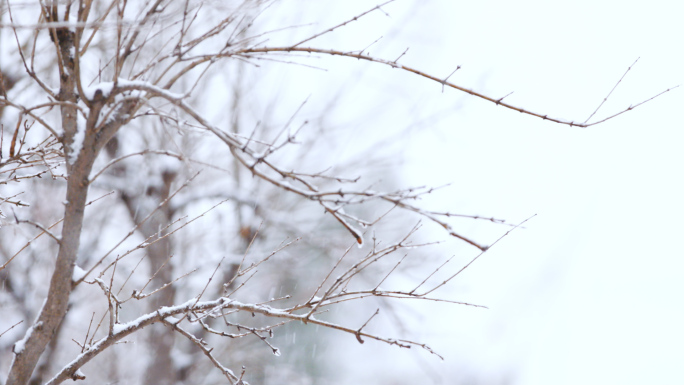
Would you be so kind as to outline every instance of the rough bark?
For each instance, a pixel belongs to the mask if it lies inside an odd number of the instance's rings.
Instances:
[[[58,254],[46,301],[37,318],[28,331],[23,348],[14,350],[15,356],[10,369],[7,385],[22,385],[28,383],[38,361],[55,334],[67,312],[69,298],[72,287],[71,279],[79,246],[88,188],[88,177],[97,153],[93,145],[93,135],[86,135],[82,151],[74,161],[67,156],[67,171],[68,177],[64,219]],[[59,99],[63,102],[60,107],[63,133],[62,142],[67,154],[72,154],[72,146],[77,129],[76,107],[67,103],[77,103],[73,60],[70,60],[70,51],[73,46],[73,34],[65,29],[50,29],[50,33],[60,55],[60,86]],[[46,11],[56,21],[56,6],[54,12]]]
[[[39,315],[37,320],[32,326],[32,331],[22,351],[15,351],[15,358],[12,365],[7,385],[24,384],[28,382],[38,360],[55,333],[66,314],[72,286],[72,277],[79,247],[85,207],[88,189],[88,177],[97,153],[94,147],[94,135],[88,133],[85,138],[83,149],[74,164],[68,164],[68,177],[64,219],[58,254],[51,280],[47,298],[44,306]],[[63,125],[71,123],[72,117],[75,125],[75,113],[72,107],[62,107]],[[69,141],[69,136],[65,134],[65,141]]]
[[[99,114],[105,102],[100,92],[95,99],[87,102],[89,108],[82,145],[74,147],[78,129],[76,104],[78,100],[77,85],[77,73],[73,57],[75,33],[67,28],[56,28],[49,31],[59,57],[60,87],[58,97],[61,102],[60,109],[63,134],[61,140],[66,153],[67,183],[64,217],[59,244],[59,249],[46,300],[36,320],[30,327],[24,340],[23,349],[14,348],[15,356],[10,368],[7,385],[23,385],[28,383],[42,354],[46,351],[47,346],[55,336],[67,312],[72,286],[72,277],[78,253],[89,184],[88,178],[100,149],[120,126],[110,126],[97,130]],[[56,3],[51,8],[46,6],[44,12],[48,21],[58,21]]]

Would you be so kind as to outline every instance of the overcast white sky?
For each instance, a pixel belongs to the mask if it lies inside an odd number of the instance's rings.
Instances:
[[[489,306],[489,311],[463,307],[429,307],[420,322],[435,327],[416,335],[445,356],[445,364],[423,354],[347,340],[343,351],[362,359],[343,366],[339,383],[426,383],[597,384],[684,383],[684,329],[684,255],[680,241],[684,232],[683,132],[684,89],[674,90],[612,121],[589,128],[566,127],[516,113],[450,90],[440,93],[440,86],[407,75],[370,70],[364,76],[376,78],[394,102],[386,105],[394,114],[429,123],[414,131],[405,150],[408,183],[434,185],[455,182],[452,187],[433,196],[426,204],[459,212],[501,217],[517,222],[537,213],[522,231],[518,229],[469,268],[447,295]],[[637,57],[639,61],[597,115],[601,118],[684,82],[683,9],[677,1],[515,1],[400,1],[385,8],[391,19],[380,14],[338,35],[341,43],[348,36],[355,36],[350,45],[384,36],[375,52],[388,59],[411,47],[401,62],[446,77],[458,64],[464,66],[450,80],[498,97],[516,91],[505,100],[525,108],[562,118],[584,121]],[[487,244],[505,229],[464,224],[462,229]]]

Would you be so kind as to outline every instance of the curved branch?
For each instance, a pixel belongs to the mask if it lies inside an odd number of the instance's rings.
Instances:
[[[293,314],[287,309],[275,309],[267,305],[251,304],[246,304],[224,297],[211,301],[197,302],[197,298],[193,298],[180,305],[169,307],[163,307],[155,312],[146,314],[128,323],[114,325],[110,334],[89,346],[78,356],[72,361],[63,367],[46,385],[56,385],[73,378],[81,367],[108,348],[124,338],[148,326],[158,322],[169,324],[167,318],[177,315],[201,312],[216,314],[225,309],[229,309],[261,314],[269,317],[280,318],[314,324],[348,333],[357,337],[361,336],[405,348],[409,348],[413,346],[420,347],[443,359],[440,355],[434,352],[429,346],[412,341],[380,337],[369,333],[314,318],[310,316]],[[238,378],[229,369],[223,368],[226,376]]]
[[[604,122],[632,109],[655,98],[677,87],[671,88],[657,95],[639,103],[609,117],[599,121],[591,123],[581,123],[551,117],[503,102],[503,98],[493,98],[484,94],[458,85],[447,81],[448,78],[442,79],[411,67],[399,64],[395,61],[391,61],[363,54],[364,53],[347,52],[330,49],[324,49],[312,47],[305,47],[290,46],[286,47],[271,47],[249,48],[238,50],[222,56],[243,56],[250,57],[254,54],[262,54],[276,52],[299,52],[324,54],[326,55],[347,57],[387,65],[393,68],[397,68],[431,80],[446,86],[485,100],[515,111],[560,124],[586,128]]]

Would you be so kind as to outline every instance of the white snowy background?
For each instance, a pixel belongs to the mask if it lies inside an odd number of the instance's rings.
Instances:
[[[341,338],[335,363],[339,368],[336,383],[591,384],[684,383],[681,365],[684,360],[684,284],[681,239],[684,228],[682,165],[684,89],[676,89],[609,122],[588,128],[567,127],[527,116],[488,103],[409,75],[364,67],[368,100],[383,100],[382,105],[359,102],[355,111],[394,117],[382,126],[411,127],[399,151],[404,151],[404,183],[415,185],[454,184],[425,200],[425,205],[465,213],[501,217],[516,223],[538,214],[469,267],[441,296],[487,305],[489,310],[452,306],[420,306],[409,312],[407,337],[417,337],[445,356],[444,362],[427,354]],[[390,17],[378,13],[349,27],[338,36],[354,36],[353,50],[384,37],[368,51],[392,60],[410,48],[400,62],[443,77],[462,66],[449,80],[496,97],[515,92],[506,98],[509,103],[556,117],[584,122],[635,60],[640,58],[594,118],[607,116],[684,82],[683,10],[679,2],[593,1],[556,2],[542,1],[436,1],[414,2],[399,1],[384,8]],[[508,229],[464,222],[462,229],[486,244]],[[329,11],[331,22],[362,9],[367,2],[354,2]],[[463,265],[474,251],[457,247]],[[443,248],[445,258],[456,252]]]

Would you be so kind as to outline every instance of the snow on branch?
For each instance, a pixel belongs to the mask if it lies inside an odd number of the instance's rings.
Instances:
[[[277,355],[281,352],[266,339],[274,336],[274,329],[291,322],[300,322],[336,330],[349,334],[362,344],[366,338],[403,348],[420,348],[442,359],[440,355],[425,344],[410,340],[387,337],[365,330],[373,318],[380,314],[379,309],[359,327],[352,327],[336,322],[321,319],[317,317],[325,308],[346,302],[375,297],[402,300],[410,299],[487,308],[484,306],[467,302],[442,299],[427,295],[454,278],[458,273],[422,293],[402,288],[387,289],[380,286],[387,283],[390,276],[396,274],[407,255],[395,263],[380,265],[382,261],[398,252],[426,246],[431,244],[413,244],[410,238],[419,229],[418,224],[399,240],[381,248],[374,241],[368,253],[357,257],[351,256],[351,247],[346,250],[307,298],[287,306],[273,307],[272,302],[285,299],[292,300],[291,296],[260,303],[248,303],[235,299],[242,284],[228,296],[224,295],[213,300],[200,301],[201,294],[177,305],[160,307],[155,311],[141,315],[127,322],[120,322],[118,312],[131,299],[143,300],[147,297],[138,294],[142,290],[136,290],[128,299],[115,296],[105,282],[99,278],[85,283],[99,285],[104,296],[109,298],[110,323],[107,334],[99,339],[78,343],[83,351],[56,374],[47,384],[58,384],[68,379],[81,379],[82,373],[77,375],[80,368],[103,351],[126,337],[155,323],[161,323],[188,340],[199,349],[228,380],[235,384],[240,378],[232,370],[223,365],[213,353],[210,341],[194,332],[191,325],[198,325],[211,335],[233,339],[255,336]],[[264,326],[255,326],[227,320],[226,316],[237,312],[243,312],[252,315],[251,319],[257,314],[280,321]],[[380,276],[380,280],[366,288],[356,288],[352,281],[359,281],[362,273],[378,268],[387,270],[386,274],[378,275],[376,270],[369,276]],[[269,261],[270,257],[286,248],[290,243],[275,250],[257,263],[245,267],[241,264],[230,283],[238,277],[242,277],[261,263]],[[207,323],[207,319],[222,318],[227,329],[234,328],[239,332],[234,333],[229,330],[218,330]],[[443,265],[425,277],[419,286],[424,285]],[[345,265],[344,260],[356,259]],[[477,257],[460,270],[467,268]],[[244,281],[250,280],[255,272]],[[337,277],[331,278],[336,271]]]
[[[226,297],[222,297],[212,301],[197,302],[197,298],[193,298],[180,305],[161,308],[155,312],[146,314],[126,323],[117,323],[112,326],[108,335],[88,345],[84,345],[83,352],[66,365],[52,378],[45,384],[50,385],[59,384],[68,379],[73,379],[78,370],[100,353],[124,338],[155,323],[161,322],[190,340],[204,352],[218,369],[231,381],[237,381],[238,377],[232,371],[221,364],[211,353],[212,349],[206,347],[207,342],[182,328],[174,320],[174,316],[185,315],[194,315],[195,319],[200,319],[205,315],[211,317],[219,316],[223,310],[236,310],[254,314],[261,314],[268,317],[279,318],[313,324],[345,332],[354,335],[358,339],[365,337],[403,348],[420,347],[442,358],[427,345],[403,339],[386,338],[334,323],[321,320],[307,314],[295,314],[292,308],[279,309],[266,305],[242,303]]]
[[[138,91],[146,92],[145,99],[160,98],[170,102],[192,117],[200,124],[215,135],[228,146],[236,159],[254,175],[282,189],[318,203],[342,225],[354,238],[360,247],[364,243],[362,233],[347,221],[351,219],[363,227],[374,221],[367,221],[345,214],[340,208],[346,205],[363,203],[369,200],[380,200],[418,214],[424,217],[446,229],[451,236],[458,238],[481,250],[486,250],[487,246],[479,243],[454,231],[449,224],[438,217],[463,216],[459,214],[441,213],[424,210],[408,202],[418,198],[422,195],[431,193],[433,189],[418,191],[414,189],[384,193],[370,190],[343,190],[339,188],[335,190],[322,191],[314,182],[319,175],[303,174],[293,171],[286,171],[267,159],[267,155],[258,152],[248,145],[250,141],[228,133],[213,125],[185,101],[186,95],[169,92],[148,82],[137,82],[123,82],[112,90],[113,94],[125,92]],[[477,216],[467,216],[472,218],[503,222],[490,218],[484,218]],[[290,183],[288,179],[295,182],[301,186]]]

